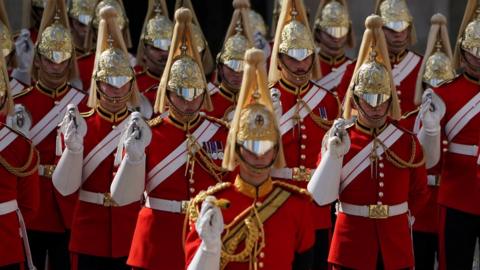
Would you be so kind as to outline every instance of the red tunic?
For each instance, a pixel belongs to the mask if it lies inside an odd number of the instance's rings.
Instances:
[[[286,167],[291,168],[298,168],[302,166],[305,168],[314,170],[316,167],[316,161],[321,148],[321,141],[329,126],[321,127],[314,121],[311,115],[307,115],[302,122],[290,129],[282,136],[283,148],[285,155],[286,163]],[[275,88],[280,89],[283,115],[297,104],[297,98],[301,98],[305,96],[311,88],[315,86],[312,81],[303,87],[296,89],[284,81],[280,80],[270,88]],[[313,113],[319,117],[332,122],[340,115],[340,103],[335,93],[329,91],[321,90],[327,92],[322,101],[314,108],[310,108]],[[326,229],[331,228],[331,221],[330,206],[316,206],[314,212],[314,223],[316,229]],[[306,187],[308,181],[301,181],[299,186]]]
[[[78,197],[76,193],[66,197],[61,196],[53,187],[51,176],[50,177],[40,176],[40,201],[38,207],[39,214],[28,226],[29,229],[47,232],[62,232],[70,228],[73,210]],[[62,89],[52,90],[39,87],[38,85],[28,90],[23,92],[14,99],[15,104],[23,104],[31,114],[32,120],[32,128],[40,121],[54,108],[55,104],[61,100],[70,91],[79,91],[68,86]],[[40,155],[40,165],[52,165],[56,164],[58,158],[56,155],[56,142],[57,130],[55,129],[36,145]],[[86,107],[85,103],[80,103],[79,110],[82,111]],[[61,115],[53,120],[60,122],[64,115]],[[82,100],[85,102],[86,98]]]
[[[320,64],[323,77],[333,71],[331,70],[337,68],[343,64],[347,61],[352,60],[344,55],[338,57],[334,59],[323,55],[319,53],[318,55],[320,60]]]
[[[37,209],[39,201],[38,175],[36,171],[31,175],[24,177],[18,177],[6,170],[4,166],[0,164],[0,204],[16,199],[26,224],[30,223],[37,213]],[[16,211],[0,216],[0,266],[20,263],[24,261],[24,252],[23,241],[19,233],[20,225]],[[7,146],[0,152],[0,156],[12,166],[17,168],[26,165],[29,161],[30,153],[33,147],[33,155],[29,165],[23,172],[27,172],[36,167],[38,156],[34,147],[29,140],[9,128],[5,124],[0,124],[0,130],[6,129],[11,134],[18,134],[17,138]]]
[[[83,85],[83,89],[88,92],[91,82],[94,64],[95,58],[95,53],[96,52],[93,51],[84,53],[81,54],[77,53],[77,62],[79,70],[81,80]]]
[[[185,269],[182,231],[185,218],[185,214],[156,210],[151,208],[143,207],[139,213],[131,248],[127,263],[132,266],[144,269],[158,269],[181,270]],[[193,198],[201,191],[219,182],[205,169],[205,165],[197,155],[194,167],[193,179],[185,175],[186,169],[185,163],[170,175],[160,184],[147,193],[149,197],[166,200],[183,201]],[[161,123],[157,122],[152,128],[152,141],[146,151],[147,159],[146,169],[147,177],[149,172],[186,140],[187,130],[185,125],[170,115],[163,119]],[[224,149],[228,130],[221,125],[217,132],[202,147],[209,154],[208,145],[218,145],[218,150]],[[199,117],[192,121],[188,131],[192,134],[204,121],[203,117]],[[212,160],[217,166],[221,166],[221,159]],[[219,175],[221,179],[226,179],[226,175]],[[147,188],[150,180],[147,178]],[[154,121],[162,119],[158,117]],[[181,155],[180,159],[186,158]]]
[[[385,269],[396,269],[413,267],[414,262],[410,228],[407,213],[382,219],[373,219],[366,217],[355,216],[339,212],[337,218],[329,256],[329,262],[346,267],[356,269],[375,269],[378,255],[382,255]],[[394,205],[407,202],[411,213],[415,216],[422,211],[426,204],[426,170],[424,165],[414,168],[402,168],[396,167],[383,152],[378,161],[378,173],[376,178],[372,177],[370,166],[358,174],[355,178],[339,195],[339,201],[356,205],[375,205],[379,202],[385,205]],[[389,149],[403,160],[408,161],[414,155],[414,163],[418,163],[423,160],[423,152],[422,147],[415,136],[403,128],[404,133]],[[351,141],[351,149],[342,160],[344,166],[372,141],[372,135],[358,124],[348,130]],[[412,145],[416,146],[412,154]]]
[[[127,256],[129,251],[132,237],[135,226],[135,221],[141,206],[140,201],[121,207],[107,207],[100,205],[79,200],[75,208],[72,225],[70,245],[70,250],[75,253],[87,254],[88,255],[114,258]],[[84,157],[111,132],[113,127],[117,125],[127,117],[129,112],[125,109],[114,116],[97,108],[95,113],[86,119],[88,128],[87,134],[84,139]],[[110,153],[98,166],[95,170],[83,183],[81,187],[82,190],[98,193],[103,193],[110,192],[110,186],[117,168],[114,165],[114,153]],[[112,119],[107,119],[107,117],[112,117]]]
[[[156,97],[158,85],[161,78],[157,77],[152,74],[146,69],[143,68],[139,66],[135,66],[136,75],[136,79],[139,90],[139,91],[145,95],[152,105],[155,104]]]
[[[400,125],[412,131],[415,120],[417,114],[416,111],[418,106],[414,105],[414,100],[417,76],[421,65],[422,60],[421,57],[416,65],[408,75],[401,81],[400,85],[396,85],[397,94],[399,98],[401,107],[402,117],[402,121],[399,121]],[[343,100],[346,94],[349,85],[352,78],[356,63],[356,61],[348,66],[340,83],[337,90],[340,100]],[[394,68],[401,61],[392,62],[392,67]],[[406,51],[407,54],[410,51]],[[417,56],[421,56],[415,53]]]
[[[233,118],[233,114],[236,108],[237,94],[227,89],[221,84],[216,92],[210,95],[214,110],[207,114],[214,117],[225,120],[229,122]]]
[[[475,215],[480,215],[480,175],[478,174],[480,167],[477,163],[478,156],[470,156],[448,152],[448,145],[443,144],[443,155],[442,159],[443,163],[439,193],[439,203],[444,206]],[[434,91],[442,98],[446,105],[446,113],[441,122],[442,130],[442,136],[447,140],[445,133],[445,125],[463,106],[479,93],[480,88],[478,82],[472,80],[463,74],[450,83],[442,86]],[[480,138],[480,114],[476,114],[467,124],[451,141],[444,141],[448,144],[454,143],[466,145],[475,145],[479,146]]]
[[[265,247],[262,249],[257,257],[258,269],[279,270],[287,270],[292,269],[292,264],[296,253],[300,254],[310,249],[313,245],[315,237],[312,225],[312,217],[308,209],[310,206],[310,198],[288,189],[283,190],[290,192],[290,195],[284,203],[279,206],[272,206],[276,208],[273,214],[263,222],[263,227],[265,238]],[[269,189],[264,182],[259,188],[259,197],[255,200],[255,195],[242,189],[238,184],[239,180],[237,177],[235,184],[217,192],[212,195],[219,199],[221,198],[230,201],[230,207],[222,210],[224,222],[227,226],[236,224],[234,219],[239,217],[241,213],[251,206],[255,203],[258,209],[273,192],[278,188],[283,189],[283,188],[276,185],[271,186],[271,180],[266,181],[270,184]],[[190,227],[185,246],[187,262],[190,263],[199,247],[202,242],[195,230],[194,223],[190,222]],[[245,270],[250,269],[248,262],[229,262],[224,269],[233,270]],[[235,253],[237,253],[243,249],[244,245],[240,244]],[[265,192],[260,191],[265,188]],[[240,221],[244,221],[240,217]]]

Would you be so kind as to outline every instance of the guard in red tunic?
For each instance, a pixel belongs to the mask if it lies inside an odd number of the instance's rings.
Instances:
[[[390,60],[392,67],[392,74],[401,106],[402,118],[399,124],[413,132],[413,127],[418,110],[418,106],[414,104],[415,88],[418,74],[422,60],[422,56],[408,49],[408,47],[416,43],[416,33],[412,18],[405,0],[377,0],[375,14],[381,16],[384,21],[383,29],[387,42]],[[356,63],[352,63],[347,68],[340,84],[337,89],[338,94],[342,101],[344,98],[350,83]]]
[[[139,213],[128,260],[133,269],[147,269],[151,270],[162,269],[181,270],[185,269],[182,230],[185,218],[185,212],[188,201],[201,191],[224,180],[227,174],[221,167],[227,133],[227,129],[219,121],[200,113],[200,108],[211,109],[211,102],[206,89],[206,84],[199,54],[192,36],[192,14],[189,9],[181,8],[175,12],[175,25],[167,64],[158,91],[156,110],[163,115],[167,103],[169,116],[158,116],[149,122],[152,129],[152,142],[145,151],[145,143],[141,140],[142,132],[137,134],[133,131],[126,136],[124,142],[126,154],[111,186],[112,199],[121,206],[139,199],[145,193],[145,204]]]
[[[231,171],[238,169],[239,173],[233,183],[222,183],[201,192],[190,202],[188,209],[189,218],[185,246],[188,270],[213,269],[266,269],[285,270],[290,269],[300,270],[312,268],[312,247],[314,243],[314,231],[311,212],[310,196],[305,190],[275,179],[270,174],[272,167],[281,168],[285,166],[280,133],[270,97],[266,79],[265,59],[263,51],[256,49],[251,49],[246,52],[245,58],[246,64],[238,103],[228,136],[223,167]]]
[[[208,84],[208,90],[215,108],[209,115],[222,119],[228,122],[232,120],[237,101],[238,95],[241,85],[243,73],[245,51],[254,46],[249,20],[250,4],[248,0],[236,0],[232,2],[235,10],[231,20],[229,28],[225,37],[225,41],[222,49],[217,56],[217,67],[213,82],[218,85],[218,87],[211,83]]]
[[[90,88],[91,78],[94,63],[95,55],[93,40],[94,33],[90,30],[92,26],[91,25],[98,0],[72,0],[68,10],[69,20],[72,30],[72,35],[77,55],[77,60],[80,77],[84,90],[88,90]]]
[[[416,104],[420,105],[424,89],[437,87],[450,82],[455,78],[455,73],[452,62],[452,53],[448,36],[448,32],[446,24],[446,18],[441,14],[437,13],[431,17],[431,26],[425,54],[417,81],[417,85],[415,99]],[[428,204],[424,211],[416,216],[413,235],[414,239],[415,263],[416,269],[434,269],[435,262],[437,258],[436,253],[438,254],[438,236],[439,210],[437,198],[441,169],[439,165],[428,170],[428,183],[429,197]],[[418,131],[420,119],[416,119],[416,124],[415,131]]]
[[[322,72],[324,77],[316,82],[319,85],[330,91],[335,91],[342,78],[347,66],[352,63],[352,59],[349,59],[345,54],[346,47],[350,48],[354,48],[354,34],[352,28],[352,24],[349,17],[348,8],[347,4],[345,0],[323,0],[318,7],[314,25],[313,35],[316,43]]]
[[[333,122],[341,114],[340,103],[335,93],[327,90],[311,81],[320,77],[320,68],[318,56],[315,52],[315,46],[306,16],[302,1],[295,0],[283,1],[272,55],[269,74],[270,89],[274,106],[279,122],[280,131],[286,156],[286,168],[273,168],[271,176],[282,179],[291,180],[302,187],[306,187],[316,162],[321,147],[318,143],[319,138],[322,138]],[[314,207],[314,220],[316,232],[316,243],[314,249],[315,260],[314,269],[326,269],[330,238],[331,220],[330,206]]]
[[[149,0],[147,15],[145,19],[143,30],[137,50],[136,77],[140,92],[144,94],[153,105],[156,97],[156,91],[167,61],[168,53],[171,43],[171,38],[173,30],[173,24],[169,18],[167,6],[164,0]]]
[[[73,208],[77,200],[77,194],[67,197],[63,197],[54,190],[51,177],[61,150],[60,138],[57,134],[57,127],[70,102],[84,108],[86,94],[70,85],[72,81],[78,78],[74,48],[64,1],[60,0],[48,0],[45,4],[39,38],[35,48],[35,57],[32,72],[34,86],[20,93],[14,100],[17,119],[11,122],[32,141],[39,151],[40,157],[39,173],[40,177],[40,194],[39,213],[28,226],[30,244],[35,265],[40,267],[45,265],[46,256],[48,251],[49,265],[52,270],[70,268],[69,260],[68,245]]]
[[[31,221],[37,213],[39,200],[39,187],[37,170],[39,159],[38,152],[33,144],[25,137],[18,132],[4,124],[4,118],[7,114],[10,115],[14,114],[12,101],[9,89],[9,81],[6,67],[3,58],[0,61],[0,116],[2,119],[0,125],[0,183],[0,269],[24,269],[25,264],[29,270],[35,269],[31,256],[29,245],[27,237],[26,227]]]
[[[82,118],[73,104],[69,105],[60,127],[66,147],[53,174],[53,183],[57,191],[65,197],[79,191],[79,200],[74,210],[69,248],[72,254],[72,269],[86,270],[101,269],[129,269],[126,263],[137,215],[141,205],[140,199],[123,206],[119,206],[111,200],[110,187],[121,158],[121,134],[129,122],[127,103],[133,106],[137,105],[139,93],[134,80],[134,72],[129,62],[127,51],[121,32],[118,27],[116,10],[111,7],[106,7],[101,10],[101,19],[99,25],[99,35],[97,39],[96,66],[93,75],[94,83],[90,89],[88,105],[92,110]],[[137,113],[137,121],[143,121]]]
[[[479,238],[480,212],[479,144],[480,140],[480,96],[479,87],[480,69],[479,61],[480,37],[479,33],[480,25],[480,7],[477,2],[472,0],[468,2],[460,29],[453,62],[455,68],[462,67],[465,71],[452,81],[437,88],[432,91],[427,89],[423,94],[422,107],[419,113],[422,125],[419,135],[427,157],[427,167],[441,168],[440,183],[438,194],[438,202],[442,208],[439,236],[440,240],[441,269],[472,269],[475,245]]]
[[[412,235],[412,226],[415,215],[420,214],[426,203],[426,173],[422,148],[415,135],[398,125],[394,120],[400,118],[400,109],[391,72],[385,38],[381,28],[383,23],[379,16],[373,15],[366,19],[366,27],[353,79],[345,100],[344,119],[338,119],[324,138],[320,162],[309,183],[308,188],[316,202],[322,205],[338,199],[338,215],[330,249],[329,260],[334,269],[411,269],[414,265]],[[358,118],[351,118],[351,103],[358,112]]]

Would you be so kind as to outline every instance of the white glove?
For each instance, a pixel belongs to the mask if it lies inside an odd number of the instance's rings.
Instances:
[[[338,158],[343,157],[349,151],[351,144],[350,140],[349,135],[346,130],[346,126],[352,121],[348,121],[342,118],[340,118],[335,120],[331,128],[327,134],[326,139],[326,150],[331,152],[333,154]]]
[[[83,149],[83,139],[87,132],[87,126],[85,121],[79,112],[76,106],[72,104],[69,104],[62,122],[60,124],[60,130],[64,136],[64,141],[67,148],[73,152],[78,152]]]
[[[283,111],[281,99],[281,94],[280,90],[276,88],[272,88],[271,90],[270,88],[270,93],[274,110],[278,121],[281,117],[283,113]]]
[[[132,162],[137,162],[143,159],[145,155],[145,149],[150,143],[152,135],[149,127],[147,123],[143,120],[142,115],[138,112],[133,112],[130,117],[129,123],[127,128],[127,132],[124,139],[124,146],[126,151],[127,159]]]
[[[429,88],[424,93],[422,97],[422,102],[419,113],[419,118],[421,119],[423,128],[426,133],[430,135],[435,135],[440,133],[440,121],[443,117],[445,113],[445,105],[443,101]]]
[[[18,66],[12,72],[11,76],[26,85],[31,85],[31,69],[33,64],[34,54],[34,45],[30,37],[30,32],[26,29],[22,29],[19,36],[15,42],[15,55],[17,62]]]
[[[31,115],[27,110],[24,105],[20,104],[15,104],[14,110],[14,114],[12,115],[7,116],[7,125],[12,128],[20,132],[25,136],[28,138],[29,136],[29,132],[32,125],[32,120]]]
[[[215,253],[220,253],[221,248],[222,244],[221,238],[221,234],[224,228],[224,223],[222,214],[220,208],[216,206],[212,203],[216,198],[212,196],[208,196],[202,204],[201,210],[195,226],[198,234],[201,239],[203,244],[201,248],[205,251]]]

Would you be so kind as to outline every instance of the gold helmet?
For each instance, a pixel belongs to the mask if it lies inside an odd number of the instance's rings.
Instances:
[[[441,14],[437,13],[431,17],[431,26],[427,43],[425,55],[417,78],[416,87],[416,91],[414,100],[415,104],[420,105],[424,89],[422,83],[426,83],[428,86],[437,87],[455,78],[455,71],[453,68],[451,48],[448,35],[447,22],[445,17]]]
[[[95,15],[93,19],[92,24],[94,28],[98,29],[99,25],[100,17],[100,10],[104,7],[109,6],[113,7],[116,11],[118,15],[117,18],[117,23],[118,27],[122,30],[127,26],[128,20],[125,13],[125,10],[122,3],[120,1],[116,0],[102,0],[96,5],[95,10]]]
[[[8,18],[4,4],[4,1],[1,1],[0,4],[0,48],[3,54],[3,56],[5,56],[9,55],[12,51],[14,46],[13,39],[11,33],[10,26]]]
[[[399,104],[391,71],[391,67],[388,54],[385,37],[382,28],[383,23],[381,18],[376,15],[372,15],[366,18],[365,24],[366,28],[362,41],[354,73],[344,103],[344,118],[348,120],[351,116],[351,103],[353,98],[364,99],[371,107],[376,107],[391,99],[390,112],[390,117],[396,120],[400,119],[401,113]]]
[[[209,47],[206,39],[200,25],[195,13],[193,6],[190,0],[176,0],[175,7],[175,11],[181,7],[186,8],[190,10],[192,14],[192,23],[190,27],[192,37],[195,41],[196,47],[201,56],[202,63],[205,74],[209,74],[213,71],[215,67],[213,58]]]
[[[261,15],[252,9],[249,9],[248,15],[249,19],[249,25],[251,30],[252,28],[252,33],[254,34],[259,32],[262,36],[266,37],[267,33],[267,27],[263,18]]]
[[[248,0],[234,0],[233,5],[235,10],[226,35],[224,45],[220,53],[219,53],[217,61],[227,66],[237,72],[243,72],[245,51],[252,46],[253,42],[252,41],[251,30],[249,22],[249,4]]]
[[[69,78],[70,80],[79,78],[77,65],[74,46],[64,0],[47,0],[45,4],[36,44],[36,53],[35,58],[42,56],[57,64],[69,60]],[[38,69],[34,66],[32,70],[32,75],[35,80],[38,79]]]
[[[192,12],[186,8],[179,8],[175,13],[175,24],[172,39],[172,45],[169,51],[168,59],[158,88],[154,111],[162,113],[165,109],[167,91],[170,91],[185,99],[190,101],[202,95],[205,95],[204,108],[208,110],[212,109],[211,101],[208,94],[206,94],[207,85],[198,50],[193,37],[192,22]]]
[[[116,9],[110,6],[106,6],[100,10],[100,18],[94,67],[88,102],[89,107],[94,108],[97,106],[98,96],[107,94],[101,92],[97,85],[97,82],[103,82],[113,86],[119,88],[130,82],[132,83],[131,90],[123,99],[127,100],[134,108],[138,103],[138,88],[134,79],[134,73],[133,69],[130,65],[127,49],[120,30],[117,23],[117,14]]]
[[[71,18],[75,19],[81,23],[85,25],[89,26],[93,19],[93,17],[95,13],[95,8],[97,4],[98,0],[71,0],[69,11],[69,14]]]
[[[162,11],[158,5],[155,10],[155,16],[148,21],[145,29],[143,38],[144,42],[156,48],[166,51],[169,49],[171,42],[171,38],[173,30],[173,24],[166,15],[162,15]]]
[[[313,69],[313,79],[318,79],[321,77],[321,73],[318,59],[315,55],[315,46],[302,0],[285,0],[282,4],[282,8],[279,19],[270,63],[269,78],[270,81],[277,81],[280,77],[280,73],[278,67],[280,53],[285,54],[299,61],[303,60],[309,56],[314,54]]]
[[[344,1],[340,2],[336,0],[327,1],[323,0],[317,11],[317,14],[314,25],[314,29],[319,29],[323,31],[336,38],[341,38],[347,35],[351,29],[351,23],[347,7]]]
[[[381,17],[383,21],[385,27],[397,32],[401,32],[411,26],[410,41],[410,45],[413,45],[416,41],[416,33],[415,28],[413,25],[413,18],[408,8],[407,4],[405,0],[377,0],[376,4],[375,13]]]
[[[238,161],[236,149],[240,146],[259,156],[264,154],[275,147],[278,147],[278,152],[275,160],[273,164],[277,169],[285,166],[281,137],[268,88],[267,78],[267,74],[265,66],[265,56],[262,50],[253,48],[248,50],[245,55],[246,64],[242,80],[243,82],[240,90],[239,97],[235,112],[228,135],[222,166],[228,170],[234,170]]]
[[[454,63],[454,68],[456,69],[460,67],[461,50],[467,51],[478,58],[480,58],[480,6],[477,0],[469,0],[467,4],[461,25],[458,34],[457,42],[456,44],[453,63]]]

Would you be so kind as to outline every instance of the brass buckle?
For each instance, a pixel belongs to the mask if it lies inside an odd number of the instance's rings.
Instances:
[[[304,181],[308,182],[309,181],[311,176],[312,170],[308,168],[306,168],[302,166],[303,167],[296,167],[292,169],[292,176],[293,180],[298,181]]]
[[[389,217],[389,206],[387,205],[381,205],[375,204],[377,205],[369,205],[369,212],[368,217],[374,219],[385,219]]]
[[[104,207],[107,207],[118,206],[116,202],[113,199],[110,193],[109,192],[105,192],[107,193],[104,193],[103,204]]]
[[[53,173],[56,167],[56,165],[43,165],[43,172],[41,176],[48,178],[52,178]]]
[[[181,201],[181,213],[186,213],[188,208],[189,204],[190,201]]]

